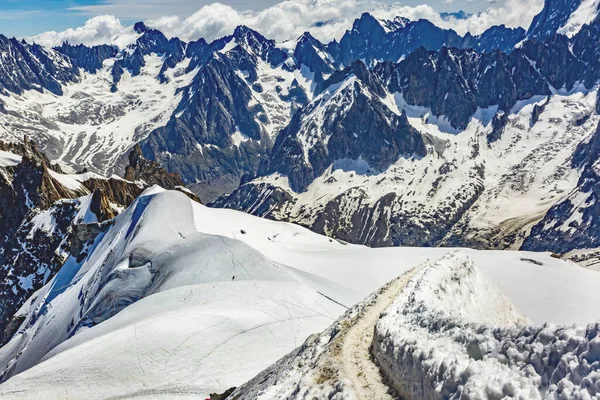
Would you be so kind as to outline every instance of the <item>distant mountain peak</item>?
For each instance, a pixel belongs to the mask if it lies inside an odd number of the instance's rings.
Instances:
[[[440,13],[440,17],[445,20],[447,20],[452,19],[452,18],[461,20],[470,18],[473,14],[472,13],[468,13],[463,10],[458,10],[460,11],[452,12],[446,12]]]
[[[261,42],[265,42],[269,40],[264,37],[264,36],[255,30],[252,29],[245,25],[240,25],[235,28],[233,35],[234,38],[239,39],[245,39],[249,37],[251,37]]]
[[[148,31],[149,29],[145,24],[144,22],[136,22],[134,26],[134,31],[139,34],[142,34]]]
[[[382,35],[385,34],[385,30],[377,19],[367,12],[364,12],[360,18],[355,20],[353,26],[353,30],[365,34],[378,34]]]
[[[545,0],[543,9],[535,16],[527,33],[527,37],[535,39],[544,39],[552,36],[558,33],[566,36],[571,37],[578,33],[583,25],[592,23],[598,15],[600,3],[600,0]]]

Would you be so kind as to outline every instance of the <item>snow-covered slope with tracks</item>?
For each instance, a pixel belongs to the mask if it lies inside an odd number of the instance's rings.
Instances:
[[[391,279],[419,264],[448,253],[452,249],[419,249],[403,248],[373,249],[341,243],[294,225],[266,220],[230,210],[211,209],[193,202],[181,193],[154,189],[147,192],[117,218],[109,230],[98,238],[86,259],[79,263],[71,258],[56,276],[27,302],[18,313],[25,319],[15,336],[0,352],[5,381],[0,387],[3,398],[17,398],[26,390],[30,398],[59,397],[63,398],[127,396],[203,396],[239,385],[302,343],[307,336],[328,326],[345,310]],[[545,254],[469,251],[477,266],[510,297],[523,312],[536,322],[551,320],[561,323],[592,321],[596,311],[580,304],[598,304],[600,296],[594,289],[600,282],[600,276]],[[530,296],[531,277],[542,275],[545,279],[535,279],[540,296]],[[556,301],[556,284],[562,288],[566,301]]]
[[[597,383],[600,376],[600,323],[591,320],[589,325],[557,326],[553,324],[531,325],[504,294],[476,268],[466,254],[460,252],[448,255],[418,272],[397,299],[382,315],[375,327],[372,352],[387,382],[402,398],[411,399],[434,398],[518,398],[537,399],[566,398],[570,399],[593,398],[600,393]],[[533,284],[531,290],[536,293],[543,288]]]
[[[491,399],[496,398],[586,398],[596,395],[599,364],[597,351],[600,332],[598,324],[561,326],[550,323],[543,325],[532,325],[528,317],[538,320],[550,304],[539,301],[534,309],[524,313],[512,303],[519,297],[509,296],[498,288],[518,280],[509,274],[492,278],[463,251],[448,253],[438,260],[422,263],[386,285],[349,310],[321,334],[311,336],[304,344],[233,392],[233,399],[278,399],[327,398],[360,399],[367,398],[392,399],[399,395],[406,399],[461,398]],[[532,297],[546,297],[548,279],[537,280],[537,273],[528,270],[528,294]],[[594,275],[580,268],[572,274]],[[594,310],[590,322],[597,321],[600,315]],[[493,253],[487,252],[488,262],[494,262]],[[558,296],[552,303],[559,304],[563,298]],[[593,306],[585,305],[592,312]]]

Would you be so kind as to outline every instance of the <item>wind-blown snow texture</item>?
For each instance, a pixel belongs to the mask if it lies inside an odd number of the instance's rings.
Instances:
[[[600,393],[600,323],[583,326],[559,326],[548,324],[541,326],[529,326],[527,320],[514,306],[487,278],[483,276],[464,253],[452,253],[425,268],[414,277],[405,290],[377,323],[372,352],[391,386],[405,399],[465,398],[476,399],[513,398],[542,399],[580,399],[593,398]]]

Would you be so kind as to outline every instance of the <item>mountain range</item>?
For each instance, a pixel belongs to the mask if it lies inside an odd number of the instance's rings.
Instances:
[[[430,262],[427,251],[443,257],[449,248],[525,251],[521,253],[467,250],[479,270],[497,256],[512,272],[533,280],[540,265],[549,266],[548,279],[569,280],[575,286],[596,283],[590,271],[562,275],[562,258],[596,270],[600,257],[600,100],[600,25],[598,0],[548,0],[528,29],[495,26],[476,36],[438,27],[426,20],[380,20],[364,12],[339,40],[323,43],[307,32],[295,40],[279,43],[246,26],[237,26],[232,34],[213,41],[170,38],[143,22],[134,24],[128,46],[68,44],[50,48],[0,35],[0,199],[0,333],[0,394],[17,396],[23,385],[33,385],[39,398],[80,363],[95,372],[96,346],[115,359],[102,361],[120,371],[94,383],[99,391],[121,396],[133,369],[138,368],[145,381],[128,389],[128,395],[171,393],[207,394],[249,381],[233,394],[248,399],[259,393],[345,393],[343,387],[326,386],[343,376],[327,373],[321,354],[336,353],[312,339],[270,367],[317,329],[332,338],[378,297],[351,307],[398,274],[394,260],[406,258],[429,271],[418,278],[430,286],[452,284],[434,276],[448,267],[469,285],[486,287],[463,256],[448,256],[439,264]],[[207,376],[184,386],[181,379],[196,379],[196,371],[186,371],[182,360],[206,340],[212,347],[193,354],[194,364],[212,363],[217,371],[233,371],[217,383]],[[327,385],[308,389],[292,386],[297,376],[310,376],[301,365],[324,368]],[[387,357],[383,343],[396,347],[394,331],[377,324],[379,363],[405,368]],[[493,305],[514,324],[536,330],[498,294]],[[232,370],[230,356],[246,341],[256,341],[271,334],[267,339]],[[529,307],[503,274],[487,270],[519,307]],[[156,362],[168,369],[170,361],[177,365],[172,376],[160,378]],[[492,321],[510,341],[519,341],[503,323]],[[86,390],[75,377],[67,385],[78,396]],[[154,330],[166,355],[157,356],[153,349]],[[404,283],[410,290],[429,299],[432,292]],[[586,352],[561,351],[567,357],[588,357]],[[197,328],[188,322],[198,314],[203,322]],[[592,303],[585,293],[572,293],[579,300]],[[588,333],[581,347],[595,344]],[[578,324],[591,317],[582,311]],[[483,312],[472,310],[480,323]],[[465,18],[464,13],[443,18]],[[536,369],[542,375],[552,368]]]

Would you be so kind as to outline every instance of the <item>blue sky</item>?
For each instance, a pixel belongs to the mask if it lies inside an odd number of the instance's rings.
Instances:
[[[212,3],[214,1],[195,0],[44,0],[0,0],[0,33],[10,36],[29,36],[52,30],[59,31],[83,25],[88,18],[98,15],[110,14],[120,18],[123,23],[131,23],[137,20],[143,20],[155,18],[166,15],[176,15],[180,17],[187,17],[204,5]],[[454,11],[462,9],[469,12],[483,11],[490,6],[489,0],[405,0],[400,4],[408,6],[416,6],[424,3],[430,5],[437,11]],[[256,0],[252,1],[234,0],[221,0],[220,2],[231,6],[239,10],[260,10],[276,3],[280,0]],[[383,0],[392,4],[390,0]],[[358,14],[363,10],[356,10]]]

